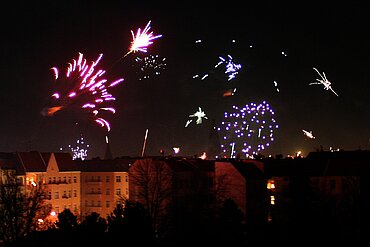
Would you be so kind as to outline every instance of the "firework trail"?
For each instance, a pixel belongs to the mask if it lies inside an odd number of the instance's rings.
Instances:
[[[224,156],[235,158],[237,153],[242,152],[248,157],[256,155],[261,151],[269,147],[270,143],[274,141],[274,130],[279,127],[274,117],[275,113],[265,101],[260,104],[250,103],[241,108],[233,105],[232,112],[224,112],[224,119],[221,123],[221,127],[216,129],[220,132],[221,140],[221,151]]]
[[[124,80],[123,78],[118,79],[110,83],[103,76],[106,71],[97,67],[104,54],[100,54],[96,60],[88,64],[82,53],[79,53],[78,59],[72,59],[67,68],[64,77],[60,76],[58,68],[55,67],[51,68],[53,71],[55,76],[56,86],[61,89],[52,94],[52,98],[56,99],[57,105],[53,107],[43,109],[42,114],[46,116],[52,116],[60,110],[70,107],[77,107],[92,114],[94,121],[102,127],[104,127],[110,132],[110,123],[102,116],[106,113],[114,114],[116,110],[111,106],[111,102],[116,100],[108,91],[107,89],[115,86]]]

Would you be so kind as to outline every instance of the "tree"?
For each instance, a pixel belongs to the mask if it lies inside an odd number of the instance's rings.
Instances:
[[[90,215],[86,216],[85,220],[80,224],[80,226],[82,230],[83,231],[91,236],[100,235],[101,235],[106,231],[107,227],[107,223],[105,219],[101,217],[100,218],[100,214],[95,212],[92,212]]]
[[[70,209],[67,208],[62,211],[62,212],[58,214],[58,220],[56,223],[57,227],[62,230],[67,231],[69,231],[76,228],[78,225],[77,216],[72,213]]]
[[[167,206],[171,191],[171,184],[172,178],[171,171],[164,161],[156,161],[148,158],[146,159],[139,160],[132,166],[131,166],[129,171],[130,177],[130,197],[132,201],[136,201],[143,205],[149,216],[152,224],[153,229],[157,229],[160,220],[165,217]]]
[[[111,214],[108,217],[108,233],[113,243],[118,242],[114,240],[125,238],[124,239],[128,242],[138,244],[146,244],[153,243],[154,239],[154,231],[152,227],[151,221],[149,216],[143,205],[137,202],[132,202],[126,199],[124,206],[122,204],[118,204]]]
[[[45,190],[42,184],[37,184],[33,182],[29,184],[22,184],[18,182],[14,171],[6,171],[2,170],[0,180],[0,238],[5,244],[13,242],[28,235],[33,231],[37,229],[38,223],[38,219],[44,219],[50,211],[48,207],[43,203],[44,201]]]

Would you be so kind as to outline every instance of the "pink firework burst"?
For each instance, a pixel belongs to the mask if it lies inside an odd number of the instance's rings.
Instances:
[[[146,52],[149,45],[153,44],[153,40],[162,37],[162,35],[158,35],[154,36],[153,31],[149,32],[151,27],[151,25],[150,27],[151,21],[149,21],[146,26],[142,31],[141,31],[140,27],[137,31],[136,34],[131,30],[131,32],[133,40],[129,49],[129,51],[126,55],[132,52],[138,52],[136,51]]]
[[[54,73],[57,87],[61,89],[54,92],[51,97],[57,101],[57,106],[46,108],[43,111],[43,115],[52,116],[57,112],[68,107],[74,106],[90,113],[96,123],[110,131],[110,123],[102,116],[106,113],[114,114],[116,110],[111,105],[112,101],[115,101],[115,97],[110,93],[109,94],[108,89],[115,86],[124,80],[122,77],[112,82],[108,82],[108,80],[103,77],[106,71],[97,67],[104,54],[100,54],[96,60],[88,63],[81,52],[77,59],[73,59],[68,64],[65,75],[61,78],[59,74],[59,70],[55,67],[51,68]]]

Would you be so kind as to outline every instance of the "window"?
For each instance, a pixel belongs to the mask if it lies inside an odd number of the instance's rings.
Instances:
[[[68,198],[71,198],[71,190],[68,190]]]
[[[54,199],[59,199],[59,192],[55,192],[54,197]]]
[[[125,181],[128,182],[128,176],[126,174],[125,179]]]
[[[121,176],[116,176],[116,182],[121,182]]]
[[[52,182],[51,177],[49,177],[49,182],[47,183],[51,184]]]
[[[110,206],[110,201],[106,201],[106,208],[109,208]]]
[[[77,197],[77,190],[74,190],[73,192],[73,196],[76,197]]]
[[[73,182],[76,183],[77,183],[77,177],[75,175],[73,178]]]
[[[106,195],[110,195],[110,189],[108,187],[106,190]]]
[[[68,177],[68,183],[71,183],[71,177]]]
[[[106,176],[106,182],[110,182],[110,176]]]
[[[119,188],[117,189],[116,190],[116,195],[121,195],[121,189]]]

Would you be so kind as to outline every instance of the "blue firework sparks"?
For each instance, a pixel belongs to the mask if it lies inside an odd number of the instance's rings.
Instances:
[[[244,153],[248,157],[252,157],[255,155],[268,148],[274,140],[274,131],[279,127],[274,117],[275,115],[274,111],[266,101],[259,104],[253,103],[247,104],[241,108],[234,105],[231,111],[224,113],[224,119],[221,123],[221,127],[218,128],[221,139],[221,152],[224,157],[228,157],[235,158],[237,154]]]

